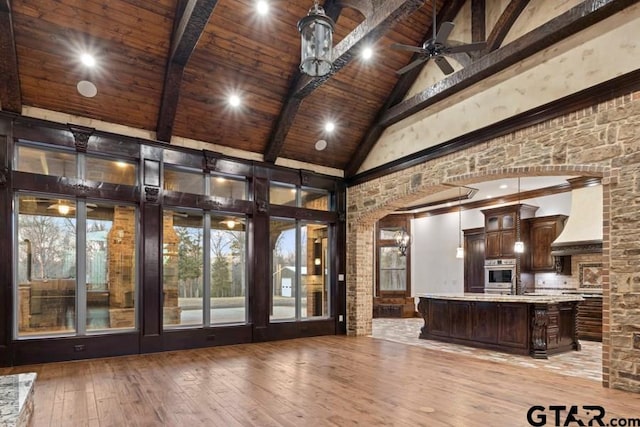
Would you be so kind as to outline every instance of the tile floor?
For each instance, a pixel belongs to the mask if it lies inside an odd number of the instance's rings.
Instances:
[[[434,350],[464,354],[486,360],[526,367],[535,367],[568,375],[600,381],[602,380],[602,345],[598,342],[580,340],[582,347],[581,351],[575,351],[552,356],[547,359],[534,359],[528,356],[515,355],[499,352],[430,340],[421,339],[417,338],[424,323],[422,318],[394,319],[373,319],[373,329],[372,337]]]

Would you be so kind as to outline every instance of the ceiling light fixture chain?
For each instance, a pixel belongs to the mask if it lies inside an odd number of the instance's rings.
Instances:
[[[516,241],[514,247],[514,251],[516,254],[520,254],[524,252],[524,244],[521,238],[521,217],[520,210],[521,212],[520,201],[520,177],[518,177],[518,199],[516,213]]]
[[[461,203],[462,199],[461,192],[461,187],[459,187],[458,208],[458,246],[456,250],[456,258],[460,259],[464,258],[464,250],[462,244],[462,240],[461,217]]]

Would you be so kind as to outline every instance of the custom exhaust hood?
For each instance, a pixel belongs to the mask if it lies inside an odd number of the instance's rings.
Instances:
[[[571,211],[562,232],[551,245],[551,255],[556,256],[564,256],[577,254],[602,253],[603,223],[603,211],[602,186],[599,178],[576,178],[568,180],[572,188]]]

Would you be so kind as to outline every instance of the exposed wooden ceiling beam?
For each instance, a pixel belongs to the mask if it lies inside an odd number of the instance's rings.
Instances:
[[[467,68],[462,69],[412,97],[389,109],[381,120],[381,125],[387,127],[404,119],[427,107],[468,87],[564,39],[638,2],[638,0],[587,0],[507,45],[480,58]]]
[[[487,45],[484,50],[485,54],[494,50],[500,47],[504,39],[515,22],[529,2],[531,0],[512,0],[507,6],[499,18],[487,39]]]
[[[21,113],[22,107],[21,93],[16,50],[12,22],[10,0],[0,0],[0,103],[0,110],[8,111],[16,113]]]
[[[372,1],[370,0],[336,0],[335,5],[341,8],[351,8],[359,11],[362,15],[364,17],[370,16],[372,12],[373,8]],[[327,14],[328,16],[328,11],[325,11]]]
[[[177,108],[184,69],[197,43],[203,32],[218,0],[189,0],[185,1],[179,1],[176,13],[171,50],[167,65],[162,97],[156,131],[158,140],[169,142],[171,137]]]
[[[472,42],[478,42],[485,41],[486,33],[486,9],[485,0],[472,0],[471,5],[471,30]]]
[[[378,112],[376,117],[373,122],[366,135],[360,143],[348,165],[345,170],[345,176],[349,177],[355,175],[362,164],[382,133],[385,127],[380,124],[380,121],[389,108],[401,101],[415,82],[423,67],[419,66],[401,76],[383,106]],[[436,18],[437,22],[452,21],[459,12],[466,0],[452,0],[443,5]],[[432,37],[433,31],[431,24],[424,33],[423,40],[426,40]],[[414,54],[408,64],[418,58],[418,54]]]
[[[387,0],[376,8],[365,20],[334,47],[333,60],[333,69],[331,73],[325,76],[313,78],[298,73],[294,76],[292,88],[282,109],[265,151],[264,160],[268,162],[275,162],[281,150],[289,130],[293,122],[302,100],[349,63],[358,53],[361,47],[380,38],[397,23],[405,18],[422,6],[425,0]]]

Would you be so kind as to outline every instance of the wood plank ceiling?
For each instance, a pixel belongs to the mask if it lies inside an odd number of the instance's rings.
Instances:
[[[157,132],[157,140],[168,142],[176,136],[215,144],[257,153],[270,163],[283,157],[344,170],[352,177],[386,126],[433,101],[427,91],[407,101],[402,99],[420,72],[420,66],[400,77],[394,72],[412,61],[411,53],[390,49],[392,42],[418,46],[432,33],[432,0],[325,0],[325,12],[336,20],[334,39],[335,72],[328,77],[312,79],[299,73],[300,39],[296,24],[314,3],[310,0],[272,0],[268,16],[258,16],[253,0],[0,0],[0,108],[19,114],[26,105]],[[490,41],[481,60],[442,81],[449,92],[470,75],[469,83],[489,72],[506,57],[503,67],[543,46],[536,41],[520,46],[529,52],[491,56],[529,0],[511,0],[494,29],[484,29],[485,0],[471,0],[472,39]],[[585,0],[581,6],[599,20],[633,0]],[[454,19],[465,0],[436,0],[439,22]],[[549,43],[565,36],[570,25],[573,32],[580,30],[572,15],[547,30]],[[91,99],[79,95],[76,86],[81,79],[94,82],[99,93]],[[77,56],[84,50],[97,56],[98,66],[91,70],[81,65]],[[368,44],[374,44],[374,58],[366,63],[359,56],[360,50]],[[226,104],[230,93],[237,93],[243,101],[236,111]],[[331,135],[324,134],[323,125],[327,119],[336,122],[336,131]],[[328,140],[327,150],[317,152],[313,147],[318,139]],[[582,26],[596,22],[587,16]]]
[[[352,31],[366,20],[364,15],[354,8],[327,3],[324,8],[337,19],[333,46],[343,41],[341,67],[331,78],[312,80],[299,74],[300,40],[297,24],[313,4],[311,0],[291,0],[272,2],[269,16],[257,16],[253,0],[184,1],[168,0],[4,0],[3,20],[9,14],[15,45],[19,78],[19,94],[3,98],[17,100],[2,109],[19,112],[22,106],[32,106],[158,132],[158,139],[168,141],[173,135],[264,154],[271,162],[281,157],[342,169],[346,167],[398,79],[395,71],[408,63],[411,54],[389,49],[391,42],[420,45],[431,21],[431,3],[422,6],[424,0],[388,0],[383,7],[371,7],[382,2],[352,2],[369,15],[368,26]],[[368,64],[358,59],[358,52],[368,41],[377,39],[375,59]],[[99,91],[93,99],[79,96],[75,85],[81,80],[91,80]],[[83,50],[94,51],[99,65],[92,71],[82,66],[76,57]],[[242,107],[236,111],[227,106],[227,98],[234,91],[242,97]],[[337,128],[333,136],[324,135],[322,126],[327,119],[335,120]],[[321,153],[313,148],[319,138],[328,139],[329,147]],[[5,59],[12,54],[3,52]]]

